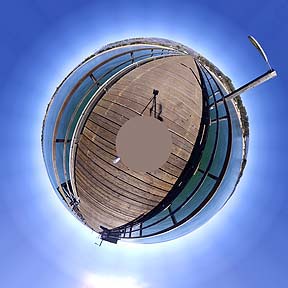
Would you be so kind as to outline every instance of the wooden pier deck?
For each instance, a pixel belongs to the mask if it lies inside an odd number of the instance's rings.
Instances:
[[[124,76],[112,86],[94,108],[86,122],[77,147],[75,159],[75,182],[80,201],[79,209],[88,225],[96,231],[100,231],[99,225],[112,228],[122,225],[151,210],[166,196],[182,172],[189,158],[198,134],[202,112],[202,95],[201,88],[195,77],[199,78],[199,74],[192,56],[174,56],[153,61],[140,66]],[[153,89],[160,90],[156,101],[162,104],[163,110],[161,115],[163,122],[171,133],[173,145],[171,154],[167,162],[157,170],[149,173],[131,171],[119,161],[116,165],[112,162],[116,157],[116,136],[121,126],[129,119],[139,115],[153,95]],[[149,107],[143,114],[149,116]],[[194,76],[189,67],[195,72]]]

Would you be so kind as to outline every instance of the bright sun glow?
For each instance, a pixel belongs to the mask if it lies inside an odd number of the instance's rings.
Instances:
[[[85,277],[82,285],[81,288],[99,288],[97,287],[116,288],[114,287],[121,288],[148,288],[147,284],[143,283],[139,283],[135,278],[131,277],[121,277],[113,276],[105,275],[107,276],[92,274],[87,274]]]

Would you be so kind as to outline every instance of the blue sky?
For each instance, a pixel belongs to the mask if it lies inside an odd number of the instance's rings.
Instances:
[[[0,169],[2,202],[1,207],[0,267],[1,287],[20,287],[91,288],[104,286],[113,287],[140,288],[145,287],[288,287],[286,272],[288,264],[287,232],[288,205],[286,181],[287,169],[287,134],[286,121],[287,58],[286,47],[288,4],[286,0],[266,1],[255,0],[233,1],[224,0],[216,1],[106,1],[102,2],[73,0],[67,1],[16,0],[1,2],[0,11],[1,50],[0,81],[1,104],[0,108],[1,156]],[[42,121],[47,104],[56,87],[74,66],[99,47],[107,43],[124,38],[142,36],[164,37],[184,43],[201,53],[221,68],[233,81],[236,87],[265,71],[266,65],[246,37],[250,34],[255,36],[262,44],[279,76],[244,95],[243,99],[249,115],[251,135],[247,167],[238,189],[226,206],[217,215],[201,228],[187,236],[167,243],[152,245],[111,245],[105,242],[99,249],[95,244],[96,236],[69,214],[52,190],[42,159],[40,140]]]

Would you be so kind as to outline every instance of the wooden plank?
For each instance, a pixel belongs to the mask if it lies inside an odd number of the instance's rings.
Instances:
[[[118,218],[122,218],[126,221],[130,221],[137,217],[137,216],[141,214],[143,209],[136,211],[138,210],[131,209],[131,205],[122,206],[121,204],[119,207],[119,202],[115,201],[114,200],[113,195],[103,195],[101,190],[90,185],[88,185],[92,183],[88,181],[87,182],[86,177],[85,176],[83,180],[81,176],[79,177],[78,178],[78,186],[85,191],[84,195],[83,193],[79,194],[83,200],[86,197],[90,197],[94,200],[95,204],[98,208],[99,205],[99,211],[107,211],[107,213],[113,214],[117,215]]]
[[[199,122],[198,117],[198,115],[193,115],[193,111],[192,113],[191,111],[187,118],[184,118],[181,113],[180,115],[177,110],[178,108],[173,107],[169,109],[166,108],[171,107],[171,106],[165,106],[161,105],[163,110],[161,116],[164,120],[163,120],[165,124],[167,121],[170,123],[172,122],[177,124],[182,127],[186,128],[186,132],[190,132],[192,134],[197,137],[198,130],[195,125],[195,123]],[[139,113],[141,113],[145,107],[145,105],[140,105],[140,104],[133,101],[128,101],[124,98],[119,97],[111,100],[104,98],[103,101],[105,101],[109,103],[105,105],[114,104],[118,104],[123,106],[124,107],[128,107],[128,104],[130,107],[126,109],[131,109],[136,111]],[[146,112],[144,115],[149,116],[149,110],[148,108]],[[161,100],[159,100],[158,103],[161,103]],[[144,103],[147,104],[148,101]]]
[[[89,146],[89,142],[86,141],[88,140],[94,143],[97,147],[101,148],[106,152],[112,155],[112,158],[110,155],[108,161],[111,162],[117,157],[116,146],[111,147],[112,145],[110,141],[115,141],[115,137],[113,137],[113,140],[110,137],[108,144],[104,143],[103,144],[104,140],[93,133],[93,131],[97,131],[97,124],[96,126],[94,122],[92,123],[88,123],[87,127],[90,126],[88,127],[94,130],[92,131],[90,130],[85,127],[83,130],[83,136],[86,137],[85,142],[86,142],[86,146]],[[156,178],[159,178],[168,183],[173,184],[178,180],[174,177],[170,175],[169,170],[167,174],[163,171],[159,170],[160,171],[154,171],[153,176],[154,174]],[[186,160],[189,159],[190,155],[188,152],[174,145],[172,145],[172,153],[173,153]],[[131,174],[136,176],[136,177],[140,175],[140,179],[144,178],[142,176],[141,178],[141,173],[136,173],[132,171],[125,168],[124,167],[121,163],[121,162],[116,166],[119,168],[121,167],[126,170],[127,173]],[[170,191],[171,187],[167,188],[167,184],[164,188]],[[148,184],[152,181],[148,179]],[[110,129],[110,127],[107,128]]]
[[[140,196],[145,197],[154,201],[159,201],[166,196],[167,192],[153,187],[142,182],[137,179],[134,181],[128,176],[123,173],[123,174],[118,170],[110,166],[106,165],[106,163],[89,151],[85,152],[88,154],[83,153],[79,148],[77,152],[80,161],[85,165],[91,169],[98,172],[98,174],[112,182],[114,181],[116,185],[122,187],[126,190]]]
[[[117,211],[124,214],[135,218],[142,214],[143,212],[148,211],[152,209],[151,205],[141,204],[137,201],[133,201],[121,195],[124,198],[120,198],[118,194],[113,191],[107,193],[107,190],[101,189],[98,185],[95,187],[91,186],[96,182],[93,180],[87,180],[87,176],[82,174],[78,170],[77,175],[77,185],[85,190],[88,189],[88,193],[92,193],[101,198],[104,205],[110,207],[113,211],[114,209]]]
[[[97,134],[93,133],[93,131],[92,131],[86,127],[85,127],[82,134],[98,146],[99,146],[107,152],[115,156],[115,159],[117,154],[116,150],[116,146],[110,142],[107,141],[107,139],[102,138]],[[161,167],[164,171],[162,172],[166,172],[169,174],[179,176],[182,170],[182,169],[176,167],[168,161]],[[175,183],[176,180],[173,182],[170,180],[164,178],[162,179],[171,183]],[[159,175],[158,177],[164,177],[160,175]]]
[[[103,117],[95,113],[91,113],[90,118],[89,116],[89,121],[93,122],[94,124],[103,128],[117,135],[118,132],[120,128],[120,124],[117,128],[116,126],[112,121],[108,121],[110,120],[109,118],[105,119],[103,119]]]
[[[189,100],[189,96],[194,93],[194,89],[190,89],[188,93],[183,95],[178,92],[174,89],[168,89],[165,87],[159,90],[159,94],[158,98],[160,103],[162,102],[163,105],[167,104],[165,109],[169,112],[173,108],[178,107],[181,109],[181,113],[177,113],[175,116],[183,118],[188,119],[191,113],[201,117],[201,110],[193,110],[193,107],[196,105],[201,107],[200,103],[196,102],[193,98]],[[117,86],[117,88],[111,89],[107,95],[103,100],[107,98],[107,101],[116,101],[115,97],[119,96],[118,101],[128,101],[124,99],[130,99],[134,101],[130,101],[131,104],[136,102],[137,106],[134,104],[134,108],[136,111],[138,106],[139,112],[141,111],[139,106],[142,104],[144,108],[152,96],[152,89],[147,87],[143,84],[139,87],[131,86],[128,91],[126,86],[130,87],[131,84],[128,80],[126,84],[122,83]],[[158,88],[157,85],[154,86]],[[174,95],[177,94],[177,97]]]
[[[97,125],[88,119],[88,120],[86,123],[85,128],[87,128],[91,131],[96,135],[97,135],[103,139],[105,139],[107,143],[108,142],[115,146],[116,140],[116,134],[111,132],[108,130]],[[84,132],[84,129],[83,130]]]
[[[76,185],[82,186],[83,183],[85,183],[89,186],[88,189],[90,189],[91,193],[98,194],[102,196],[104,201],[108,201],[109,203],[113,203],[114,207],[117,211],[125,211],[124,214],[128,213],[134,214],[135,218],[136,216],[141,214],[145,210],[149,211],[153,208],[153,204],[155,205],[155,203],[151,204],[149,201],[149,204],[143,203],[138,202],[139,198],[132,199],[131,197],[129,198],[119,193],[119,190],[113,190],[109,187],[100,182],[99,179],[94,178],[91,174],[85,172],[87,171],[84,167],[83,170],[77,170],[76,175],[77,173],[77,180]],[[129,209],[129,213],[127,212]]]
[[[132,204],[138,207],[149,207],[151,210],[155,205],[159,199],[148,199],[147,195],[143,195],[142,191],[138,189],[137,190],[133,189],[127,190],[125,185],[118,185],[119,182],[115,181],[110,183],[110,179],[104,177],[95,170],[91,169],[79,161],[77,164],[76,174],[79,174],[85,176],[87,181],[90,181],[102,189],[101,191],[105,191],[107,193],[111,193],[116,198],[126,202],[129,204]],[[76,184],[78,180],[76,177]]]
[[[94,227],[99,231],[100,231],[99,226],[101,225],[110,229],[124,224],[127,222],[113,215],[113,218],[110,214],[109,216],[102,213],[96,209],[95,210],[94,201],[88,198],[85,198],[85,200],[81,202],[80,206],[79,204],[79,209],[82,215],[86,215],[85,219],[90,225]],[[79,190],[84,194],[85,192],[80,186]]]
[[[164,112],[162,116],[164,119],[163,123],[164,122],[167,128],[175,131],[188,141],[193,142],[197,136],[195,125],[194,122],[189,123],[188,130],[186,128],[188,123],[184,123],[178,124],[177,123],[172,121],[165,117],[165,113]],[[102,101],[100,107],[105,108],[110,111],[112,111],[117,114],[120,115],[124,115],[128,117],[129,117],[129,119],[140,115],[139,114],[122,106],[116,104],[103,101]],[[149,111],[149,109],[146,109],[143,115],[148,116],[150,116]],[[164,110],[165,112],[165,108],[163,108]]]
[[[112,101],[118,102],[124,105],[130,105],[133,109],[138,111],[142,111],[145,106],[146,102],[146,99],[143,104],[138,103],[133,97],[133,100],[129,99],[119,95],[114,95],[110,93],[109,92],[109,96],[113,96],[108,98]],[[173,142],[175,142],[175,145],[179,146],[183,149],[190,153],[193,148],[193,144],[192,144],[183,138],[177,137],[177,135],[172,133]],[[184,116],[178,114],[177,117],[181,118],[182,120],[186,121],[187,119],[183,117]],[[102,117],[110,123],[111,123],[111,119],[107,117],[107,118]],[[175,112],[171,110],[169,112],[175,114]],[[165,109],[169,110],[169,106]],[[169,119],[169,120],[173,121],[170,119]],[[106,97],[105,98],[107,101]]]
[[[97,163],[102,165],[114,173],[120,174],[127,183],[132,183],[136,181],[137,185],[143,189],[149,191],[153,190],[154,192],[156,188],[156,190],[163,195],[163,191],[165,193],[169,192],[172,187],[172,185],[162,181],[149,176],[144,172],[135,172],[127,168],[121,161],[116,164],[113,163],[114,158],[115,160],[116,155],[112,155],[107,152],[95,143],[90,141],[84,134],[81,143],[80,150],[85,153],[91,155],[97,162]]]
[[[124,115],[118,115],[120,114],[113,112],[115,111],[108,110],[102,107],[97,105],[94,109],[93,112],[107,118],[113,119],[113,121],[118,123],[122,126],[129,118]]]

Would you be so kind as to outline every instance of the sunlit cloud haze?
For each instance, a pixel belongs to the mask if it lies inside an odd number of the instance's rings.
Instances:
[[[121,288],[147,288],[152,287],[145,283],[141,283],[135,278],[128,276],[130,277],[119,277],[111,275],[100,275],[91,273],[87,273],[84,277],[83,282],[80,288],[98,288],[102,287],[109,288],[116,288],[114,287]]]

